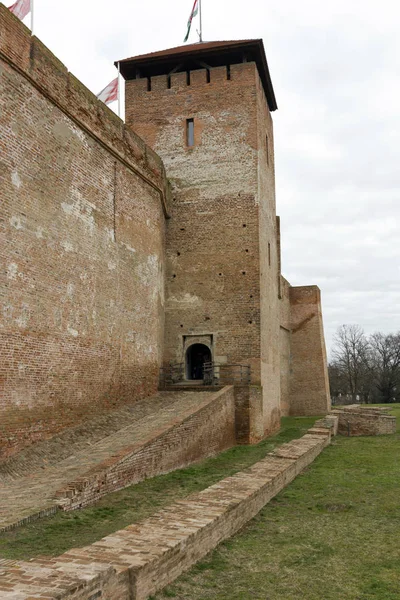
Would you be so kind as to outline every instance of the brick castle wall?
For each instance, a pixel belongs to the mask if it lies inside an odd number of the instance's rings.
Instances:
[[[167,75],[151,77],[151,91],[146,78],[126,81],[126,120],[163,159],[172,187],[171,217],[167,225],[165,362],[184,362],[188,340],[209,342],[215,362],[251,364],[253,384],[262,384],[263,401],[260,414],[255,406],[252,412],[258,414],[262,422],[250,426],[252,440],[256,438],[256,430],[263,436],[279,427],[279,329],[277,275],[278,264],[275,220],[274,165],[272,122],[255,63],[251,62],[230,66],[229,73],[225,66],[212,68],[172,74],[169,87]],[[185,140],[187,119],[194,119],[195,146],[188,147]]]
[[[302,287],[291,287],[289,291],[291,323],[290,393],[290,415],[309,415],[326,414],[331,407],[324,336],[322,318],[320,291],[317,286],[306,286]]]
[[[184,362],[186,349],[194,342],[209,345],[215,362],[251,365],[253,387],[237,397],[237,430],[253,443],[278,428],[281,413],[323,412],[328,403],[326,362],[319,303],[303,299],[281,278],[279,220],[276,216],[275,197],[273,125],[257,70],[254,62],[171,74],[169,86],[166,74],[148,79],[129,80],[126,86],[127,128],[105,105],[97,100],[4,6],[0,4],[0,123],[1,237],[2,284],[0,300],[2,307],[0,362],[0,452],[7,456],[22,446],[89,418],[93,411],[102,412],[155,392],[160,362]],[[194,119],[194,146],[187,147],[186,119]],[[171,192],[165,176],[164,162],[171,181]]]
[[[269,434],[279,429],[281,413],[280,398],[280,313],[279,302],[280,254],[280,235],[276,213],[275,182],[275,162],[273,128],[273,123],[261,79],[257,70],[255,83],[257,106],[257,114],[258,182],[259,228],[260,262],[260,324],[261,346],[261,366],[263,393],[263,410],[264,432]]]
[[[153,393],[157,389],[159,365],[162,359],[164,309],[164,266],[166,181],[161,160],[102,103],[97,100],[4,6],[0,5],[0,187],[1,191],[0,248],[1,271],[0,412],[0,455],[8,455],[23,445],[49,435],[90,416]]]
[[[255,72],[255,66],[249,63],[244,71],[237,65],[231,67],[231,79],[227,80],[226,67],[212,68],[208,84],[206,69],[191,71],[189,86],[186,72],[173,74],[169,90],[166,75],[151,78],[151,91],[147,91],[147,79],[126,81],[126,120],[163,159],[172,187],[171,217],[167,225],[165,361],[183,362],[183,336],[212,336],[213,358],[222,361],[251,363],[256,383],[260,381],[260,336],[258,218],[256,199],[257,156],[254,124],[256,117],[252,88]],[[194,118],[195,146],[187,147],[185,138],[187,118]],[[235,158],[239,149],[240,159]]]
[[[282,416],[288,416],[290,413],[290,390],[291,368],[291,325],[290,302],[290,285],[287,280],[280,276],[280,300],[279,304],[280,310],[280,398],[281,412]]]

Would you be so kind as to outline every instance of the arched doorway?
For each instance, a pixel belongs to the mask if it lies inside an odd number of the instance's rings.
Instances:
[[[211,351],[206,345],[202,344],[193,344],[187,349],[186,356],[186,373],[187,379],[192,380],[202,380],[204,375],[204,362],[211,362]]]

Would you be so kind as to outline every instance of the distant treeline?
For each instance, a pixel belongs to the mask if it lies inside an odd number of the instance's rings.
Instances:
[[[334,404],[347,403],[391,403],[400,401],[400,332],[393,334],[385,334],[378,332],[367,336],[359,325],[343,325],[336,331],[332,352],[332,360],[328,366],[332,401]]]

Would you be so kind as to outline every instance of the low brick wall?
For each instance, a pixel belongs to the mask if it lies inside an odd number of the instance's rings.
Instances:
[[[326,428],[330,429],[333,436],[335,436],[338,434],[339,420],[339,415],[329,414],[328,415],[319,420],[314,423],[314,428],[322,428],[322,429]]]
[[[325,433],[307,434],[302,438],[283,445],[247,470],[233,475],[202,491],[176,503],[145,520],[115,533],[85,548],[73,549],[57,558],[45,560],[35,560],[25,563],[14,561],[0,561],[1,588],[2,600],[27,600],[40,597],[57,600],[143,600],[175,579],[223,541],[234,534],[259,512],[265,504],[287,485],[307,466],[312,462],[330,441],[331,429],[326,429]]]
[[[385,411],[378,409],[360,407],[362,406],[353,405],[340,409],[331,412],[339,417],[338,433],[347,436],[357,436],[386,435],[396,433],[396,417],[385,414]]]
[[[57,493],[58,503],[63,510],[73,510],[90,504],[109,493],[158,475],[187,466],[197,461],[216,454],[235,445],[235,411],[234,390],[233,386],[227,386],[201,403],[196,411],[191,410],[183,421],[181,415],[177,416],[175,426],[152,431],[147,442],[142,441],[125,448],[118,454],[99,464],[92,470]]]

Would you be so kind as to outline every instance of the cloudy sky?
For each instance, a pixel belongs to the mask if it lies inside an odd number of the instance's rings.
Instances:
[[[224,0],[203,0],[203,31],[205,40],[263,38],[279,108],[274,114],[275,132],[278,212],[282,218],[283,272],[292,285],[317,284],[322,290],[325,331],[329,351],[334,330],[343,323],[358,323],[368,332],[379,330],[387,332],[400,329],[400,176],[399,159],[400,137],[400,4],[387,0],[317,0]],[[35,33],[81,81],[96,93],[115,77],[114,60],[182,44],[192,0],[69,0],[64,2],[52,0],[35,0]],[[194,29],[190,41],[197,41]]]

